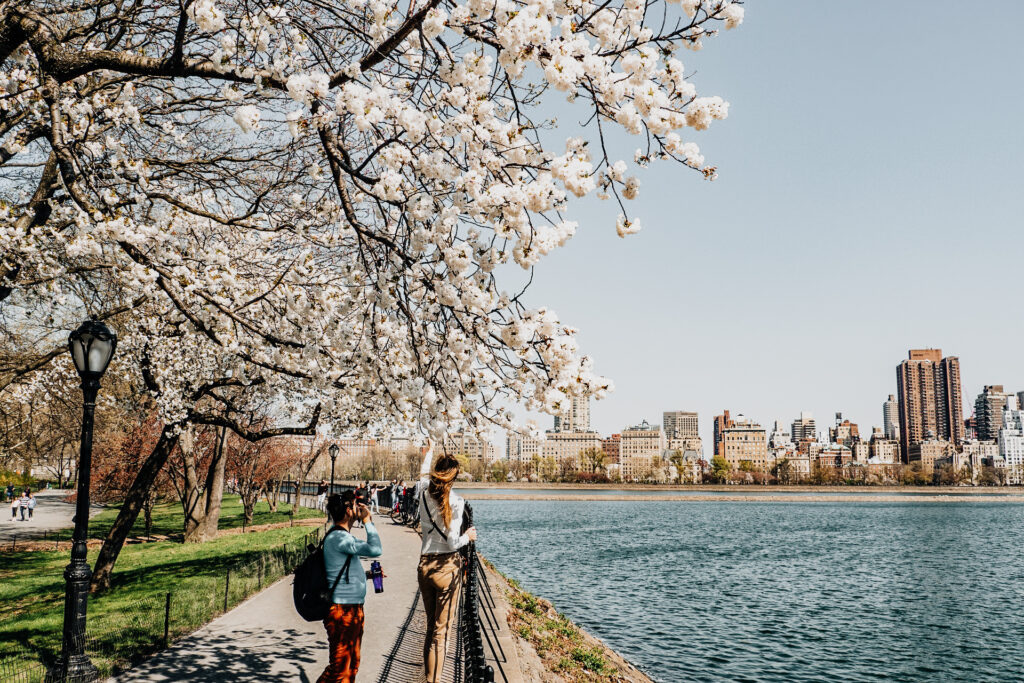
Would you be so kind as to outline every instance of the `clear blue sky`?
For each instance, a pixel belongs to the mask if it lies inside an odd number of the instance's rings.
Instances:
[[[686,131],[721,174],[715,182],[661,163],[641,174],[641,194],[631,205],[645,229],[623,241],[614,234],[615,206],[594,200],[572,211],[581,228],[565,248],[547,257],[538,268],[529,303],[551,305],[565,322],[580,328],[580,343],[618,388],[609,399],[592,404],[593,427],[606,434],[643,419],[660,422],[663,410],[698,410],[707,454],[713,415],[727,408],[770,425],[775,418],[787,423],[801,410],[812,410],[822,430],[839,410],[866,430],[881,422],[881,403],[895,389],[895,368],[909,348],[936,347],[961,359],[966,416],[983,384],[1000,383],[1015,391],[1024,389],[1024,310],[1024,239],[1020,232],[1024,186],[1024,62],[1019,31],[1024,22],[1024,1],[987,2],[982,13],[961,2],[920,0],[887,6],[837,2],[748,0],[745,24],[706,43],[703,52],[680,54],[701,95],[720,95],[731,103],[730,116],[703,133]],[[634,139],[625,146],[627,157],[638,145]]]

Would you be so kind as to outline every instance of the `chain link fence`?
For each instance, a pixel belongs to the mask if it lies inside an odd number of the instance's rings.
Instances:
[[[192,577],[182,576],[175,591],[128,603],[114,612],[88,617],[85,650],[103,678],[121,672],[149,656],[169,646],[176,640],[191,633],[259,591],[292,572],[307,556],[310,546],[319,543],[323,531],[319,527],[302,538],[262,552],[254,559],[226,565],[223,574]],[[0,683],[49,683],[59,680],[52,672],[61,652],[38,652],[23,646],[5,644],[0,652]]]

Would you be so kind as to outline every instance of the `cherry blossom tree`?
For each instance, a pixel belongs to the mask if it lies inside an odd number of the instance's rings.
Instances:
[[[233,481],[243,507],[245,523],[252,524],[256,504],[262,496],[267,495],[288,470],[296,464],[301,457],[288,443],[280,439],[273,439],[253,443],[235,437],[229,439],[227,446],[227,474]]]
[[[625,208],[640,192],[635,170],[658,160],[713,178],[715,171],[683,132],[703,130],[729,112],[722,98],[697,95],[678,54],[743,21],[744,7],[728,0],[493,0],[339,0],[0,0],[0,322],[34,329],[33,356],[0,372],[0,391],[69,378],[60,332],[86,314],[110,321],[120,334],[117,362],[152,400],[164,428],[137,478],[141,497],[188,424],[221,425],[250,440],[286,433],[312,433],[321,414],[338,433],[388,423],[439,437],[449,428],[518,428],[510,404],[558,414],[571,396],[603,397],[613,386],[578,348],[574,330],[546,306],[529,306],[514,269],[529,270],[576,233],[569,200],[593,194],[618,206],[614,228],[622,237],[639,231],[640,219]],[[256,393],[280,406],[280,419],[301,425],[253,432],[232,418],[230,392]],[[555,125],[548,104],[565,97],[578,125]],[[640,149],[622,159],[609,140],[633,135]],[[124,524],[133,521],[130,495]]]

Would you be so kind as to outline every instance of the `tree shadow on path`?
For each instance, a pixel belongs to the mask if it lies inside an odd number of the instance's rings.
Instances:
[[[166,651],[113,679],[117,683],[152,681],[185,681],[196,683],[231,681],[237,683],[311,682],[308,670],[317,668],[319,650],[324,650],[322,644],[310,645],[309,634],[297,630],[250,627],[234,630],[229,633],[205,633],[187,638]]]

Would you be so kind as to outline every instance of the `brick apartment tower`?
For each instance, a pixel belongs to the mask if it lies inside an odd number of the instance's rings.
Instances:
[[[903,462],[908,462],[910,445],[933,438],[958,444],[964,440],[964,424],[962,414],[962,395],[958,357],[943,357],[940,349],[909,350],[909,357],[897,366],[897,378],[901,455]]]
[[[718,415],[714,417],[714,455],[722,455],[724,450],[723,448],[724,434],[725,429],[730,428],[735,426],[735,421],[731,419],[729,411],[725,410],[722,415]]]

